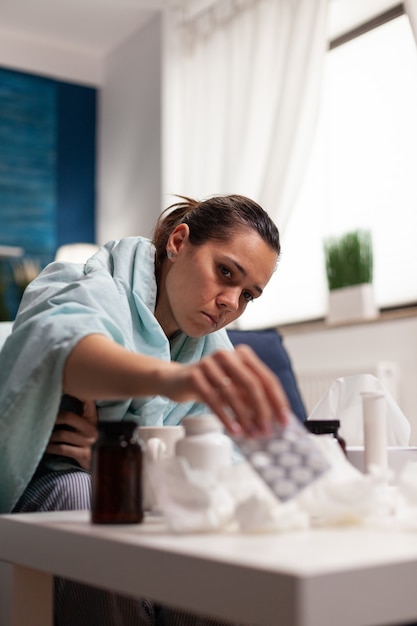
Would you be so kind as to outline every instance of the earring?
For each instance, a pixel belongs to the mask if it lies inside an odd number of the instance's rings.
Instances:
[[[170,260],[172,260],[173,256],[174,256],[172,251],[168,251],[167,254],[167,258]]]

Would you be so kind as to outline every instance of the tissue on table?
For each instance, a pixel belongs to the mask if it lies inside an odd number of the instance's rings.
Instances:
[[[186,459],[179,457],[171,457],[150,465],[148,469],[149,477],[158,502],[159,509],[164,516],[171,530],[178,533],[191,532],[217,532],[231,529],[236,529],[246,532],[263,532],[293,530],[307,527],[309,523],[307,514],[301,511],[295,502],[280,503],[247,462],[241,461],[229,467],[223,467],[215,472],[191,468]]]
[[[363,435],[362,402],[361,392],[367,391],[374,392],[383,392],[385,396],[387,425],[387,442],[389,446],[408,446],[410,437],[411,428],[409,422],[391,395],[375,376],[368,374],[337,378],[331,385],[328,391],[314,407],[308,419],[340,419],[340,434],[345,440],[348,446],[362,446],[364,442]]]
[[[270,434],[252,438],[237,436],[231,437],[247,461],[228,466],[210,466],[199,470],[183,455],[148,463],[147,472],[158,506],[172,530],[179,532],[198,532],[219,530],[231,525],[247,532],[260,532],[305,527],[309,520],[293,503],[296,495],[330,469],[330,465],[309,436],[307,431],[294,415],[290,413],[288,423],[284,426],[274,422]]]
[[[150,467],[150,478],[158,500],[158,505],[171,531],[178,533],[203,532],[225,532],[236,531],[249,533],[286,532],[302,530],[312,525],[329,526],[344,524],[375,524],[379,526],[392,521],[394,506],[394,493],[387,488],[386,475],[375,473],[364,475],[349,463],[335,439],[327,435],[308,435],[312,443],[326,459],[331,467],[290,500],[283,502],[278,500],[273,493],[248,462],[243,461],[214,473],[191,468],[186,459],[179,457],[166,458]]]
[[[350,464],[335,439],[328,435],[308,435],[329,463],[330,468],[288,502],[280,502],[246,460],[215,472],[192,469],[184,458],[179,457],[167,458],[151,466],[150,472],[160,508],[170,529],[176,533],[205,532],[228,532],[233,531],[254,533],[299,531],[312,526],[332,526],[344,524],[360,524],[380,528],[395,528],[417,531],[417,463],[409,462],[403,470],[399,479],[398,489],[387,485],[387,474],[377,468],[365,475]]]
[[[387,486],[387,478],[390,470],[382,471],[378,468],[374,468],[367,476],[355,468],[347,459],[336,439],[330,435],[310,435],[330,464],[332,468],[297,496],[297,503],[301,510],[308,514],[311,523],[320,526],[331,526],[345,524],[378,523],[391,517],[393,512],[395,495]]]

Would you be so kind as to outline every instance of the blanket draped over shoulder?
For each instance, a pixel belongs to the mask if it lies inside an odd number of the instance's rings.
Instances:
[[[31,283],[24,294],[12,332],[0,353],[0,513],[10,512],[30,480],[43,455],[54,426],[62,396],[63,369],[67,357],[77,343],[84,337],[93,333],[103,334],[133,352],[157,357],[167,361],[174,360],[185,364],[197,361],[218,349],[233,349],[224,329],[195,340],[179,332],[170,343],[154,315],[157,291],[154,270],[155,249],[149,240],[139,237],[134,237],[108,243],[84,264],[53,262]],[[163,396],[128,398],[123,401],[97,401],[99,420],[133,419],[140,425],[174,425],[179,423],[184,415],[207,412],[207,406],[191,402],[177,404]]]

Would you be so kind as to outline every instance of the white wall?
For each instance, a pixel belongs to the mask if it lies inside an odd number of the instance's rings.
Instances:
[[[340,371],[366,367],[378,361],[391,361],[397,363],[399,368],[399,405],[411,424],[411,445],[417,445],[417,316],[404,319],[381,321],[344,327],[320,329],[297,333],[292,330],[286,333],[285,328],[279,329],[284,337],[284,343],[290,355],[296,375],[317,370],[329,371],[334,368]]]
[[[156,218],[161,210],[161,94],[162,18],[158,15],[147,22],[131,37],[106,58],[104,82],[100,93],[99,116],[99,152],[97,234],[98,243],[133,235],[150,236]]]

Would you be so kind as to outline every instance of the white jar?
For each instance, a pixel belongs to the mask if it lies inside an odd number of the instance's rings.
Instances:
[[[176,456],[180,457],[184,457],[192,468],[212,471],[216,471],[222,467],[230,466],[232,462],[232,442],[230,438],[223,433],[223,425],[216,416],[213,415],[185,416],[181,422],[185,429],[185,436],[176,443]]]

